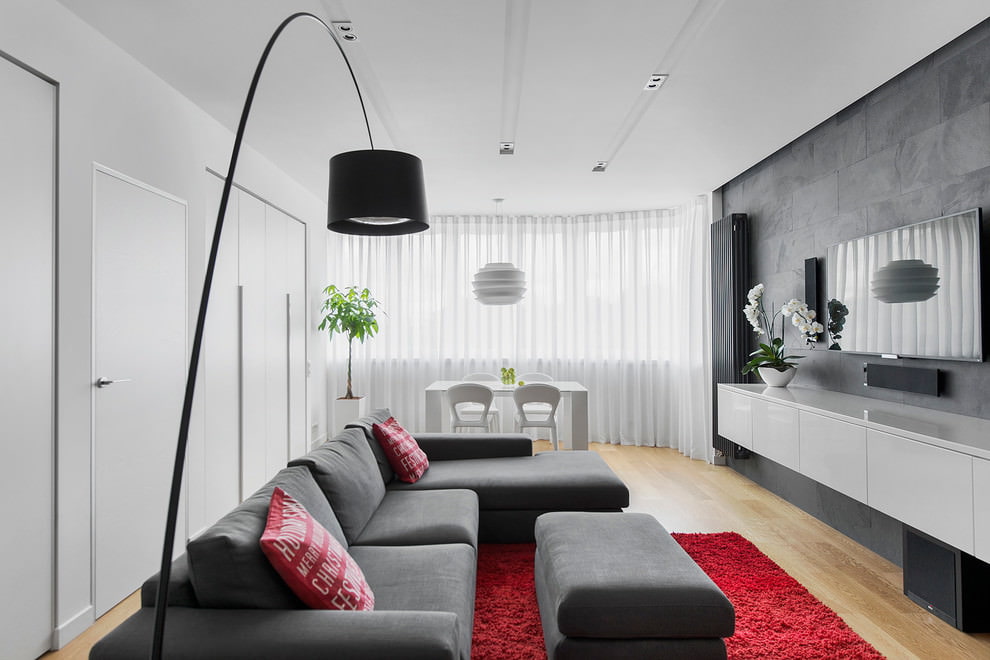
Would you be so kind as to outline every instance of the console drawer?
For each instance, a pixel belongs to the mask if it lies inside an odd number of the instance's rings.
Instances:
[[[871,429],[867,431],[868,455],[868,502],[870,506],[970,554],[974,547],[973,457]]]
[[[796,471],[799,469],[799,439],[798,412],[795,408],[761,400],[754,400],[752,404],[753,436],[753,451],[758,454]]]
[[[718,388],[718,434],[725,438],[748,449],[752,449],[752,397],[732,392]]]
[[[810,478],[863,503],[867,502],[867,448],[866,431],[864,427],[801,410],[799,417],[800,433],[800,472]]]

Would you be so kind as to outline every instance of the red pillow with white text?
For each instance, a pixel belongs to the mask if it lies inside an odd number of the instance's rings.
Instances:
[[[373,610],[375,597],[360,568],[336,539],[297,501],[277,486],[272,495],[266,526],[260,541],[262,551],[290,589],[308,606],[314,609],[352,610]]]
[[[374,424],[372,428],[375,437],[383,449],[390,464],[399,480],[409,483],[414,483],[420,479],[429,466],[428,458],[413,437],[398,424],[394,417],[391,417],[382,424]]]

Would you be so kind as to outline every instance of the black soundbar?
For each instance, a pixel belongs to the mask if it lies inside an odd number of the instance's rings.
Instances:
[[[930,369],[898,366],[876,363],[864,363],[865,380],[864,385],[871,387],[877,387],[937,396],[940,394],[941,375],[939,369]]]

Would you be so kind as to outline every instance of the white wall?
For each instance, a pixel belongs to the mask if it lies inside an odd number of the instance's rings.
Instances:
[[[54,0],[3,0],[0,28],[0,49],[60,82],[59,301],[57,567],[56,622],[60,646],[91,624],[91,508],[92,304],[92,162],[98,162],[186,200],[189,206],[189,337],[193,332],[205,258],[206,217],[211,231],[215,209],[206,209],[207,167],[226,172],[233,135],[229,131]],[[326,260],[324,204],[255,152],[246,147],[239,164],[238,181],[307,222],[310,234],[310,315],[317,309]],[[310,425],[318,424],[325,433],[325,341],[311,327]]]

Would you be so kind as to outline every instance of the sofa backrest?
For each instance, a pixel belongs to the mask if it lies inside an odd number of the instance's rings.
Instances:
[[[290,461],[289,466],[306,466],[329,502],[349,542],[357,538],[385,496],[385,489],[376,460],[362,430],[351,428],[343,431],[304,456]]]
[[[275,487],[280,487],[294,498],[346,548],[347,540],[325,496],[307,469],[300,466],[283,469],[269,482],[200,535],[186,545],[192,584],[200,607],[216,608],[297,609],[305,607],[286,585],[261,550],[260,541],[267,519],[271,496]]]
[[[372,428],[374,424],[383,424],[392,416],[388,408],[382,408],[373,411],[367,415],[346,425],[345,428],[362,429],[366,440],[373,453],[379,469],[383,483],[387,486],[395,477],[394,472],[380,444],[374,436]]]

